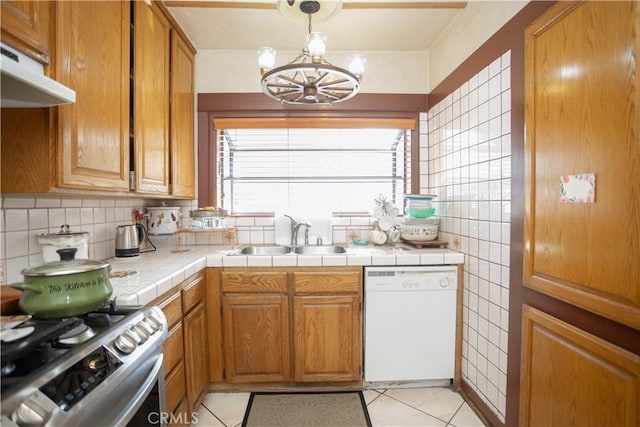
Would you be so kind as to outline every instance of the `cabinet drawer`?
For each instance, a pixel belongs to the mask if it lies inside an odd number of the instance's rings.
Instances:
[[[182,295],[182,303],[183,313],[188,313],[194,306],[200,302],[204,302],[205,294],[205,285],[204,276],[200,273],[193,281],[183,288]]]
[[[182,299],[180,291],[175,294],[166,300],[161,303],[160,306],[167,320],[169,328],[172,328],[177,322],[181,320],[183,316],[182,311]]]
[[[287,273],[283,272],[261,272],[257,273],[241,272],[221,272],[222,282],[222,292],[238,292],[253,293],[268,292],[287,293]]]
[[[170,330],[167,338],[163,346],[164,364],[165,372],[170,372],[183,357],[184,352],[183,348],[183,332],[182,323],[179,323]]]
[[[166,397],[167,412],[174,412],[179,403],[186,395],[185,374],[184,365],[181,360],[176,367],[166,378],[165,384],[167,389],[165,391]]]
[[[354,272],[292,272],[293,278],[294,293],[317,293],[321,292],[340,293],[360,293],[362,288],[360,272],[352,271]]]

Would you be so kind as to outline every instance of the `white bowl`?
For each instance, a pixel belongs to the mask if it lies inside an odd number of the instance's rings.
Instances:
[[[435,224],[423,224],[419,225],[407,224],[400,224],[400,237],[405,240],[412,241],[428,241],[437,239],[439,225]]]

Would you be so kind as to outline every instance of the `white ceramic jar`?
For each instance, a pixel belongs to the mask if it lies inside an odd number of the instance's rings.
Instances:
[[[173,234],[178,231],[180,224],[182,213],[180,207],[146,207],[147,227],[147,233],[152,235],[169,234]]]

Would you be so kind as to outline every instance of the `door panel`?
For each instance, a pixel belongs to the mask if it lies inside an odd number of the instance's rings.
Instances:
[[[637,2],[562,2],[542,16],[526,33],[526,113],[527,187],[525,228],[524,285],[616,321],[640,330],[640,180],[637,175],[640,162],[640,80],[639,59],[640,7]],[[567,176],[595,173],[595,199],[593,203],[561,201],[562,188],[566,189]]]

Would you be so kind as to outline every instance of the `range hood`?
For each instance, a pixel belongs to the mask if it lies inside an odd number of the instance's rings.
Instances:
[[[22,54],[1,42],[0,47],[0,62],[1,76],[0,87],[1,107],[26,108],[48,107],[62,104],[75,103],[76,96],[75,91],[44,75],[44,69],[43,65]]]

